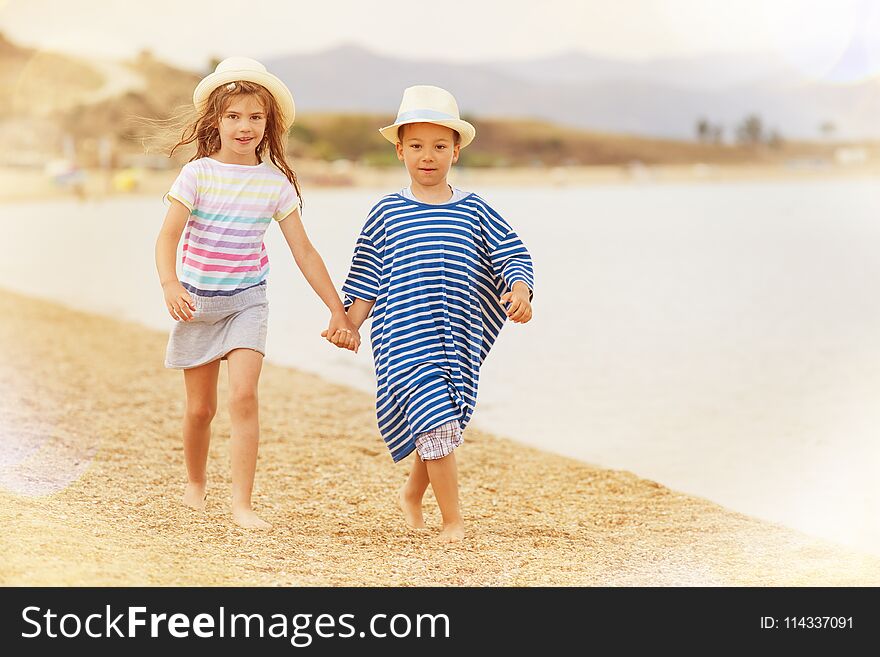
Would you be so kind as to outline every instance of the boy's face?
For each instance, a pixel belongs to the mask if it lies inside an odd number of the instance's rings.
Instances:
[[[413,123],[399,128],[399,134],[402,133],[402,140],[396,144],[398,159],[404,162],[412,181],[424,186],[445,185],[448,172],[452,165],[458,160],[460,148],[455,142],[455,132],[450,128],[430,123]]]

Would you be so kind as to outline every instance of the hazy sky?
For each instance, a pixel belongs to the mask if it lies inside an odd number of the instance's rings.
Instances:
[[[575,49],[595,54],[634,59],[713,52],[764,52],[777,50],[803,59],[842,48],[855,31],[868,29],[880,36],[880,0],[444,0],[422,4],[353,0],[150,0],[143,2],[96,0],[0,0],[0,30],[12,39],[31,46],[96,55],[127,56],[147,47],[169,61],[201,69],[211,56],[247,55],[255,57],[322,50],[343,43],[357,43],[380,53],[416,59],[477,60],[501,58],[525,58]]]

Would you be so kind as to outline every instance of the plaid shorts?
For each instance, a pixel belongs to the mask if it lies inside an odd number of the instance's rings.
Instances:
[[[439,459],[449,455],[452,451],[463,443],[462,433],[459,421],[453,420],[427,432],[419,434],[416,439],[416,450],[422,461]]]

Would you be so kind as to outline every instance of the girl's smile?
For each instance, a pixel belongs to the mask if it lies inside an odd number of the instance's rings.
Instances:
[[[221,115],[218,125],[220,135],[221,147],[214,157],[227,163],[251,165],[259,163],[256,154],[256,149],[263,137],[266,127],[266,112],[258,98],[252,95],[241,94],[234,97]]]

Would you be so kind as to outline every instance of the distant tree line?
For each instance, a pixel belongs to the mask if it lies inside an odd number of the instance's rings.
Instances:
[[[741,145],[754,147],[762,145],[774,148],[782,147],[783,139],[778,129],[768,129],[759,115],[755,114],[750,114],[745,117],[735,126],[733,134],[734,141]],[[702,117],[697,120],[695,128],[697,142],[705,144],[720,144],[724,142],[724,125],[710,122],[707,118]]]

